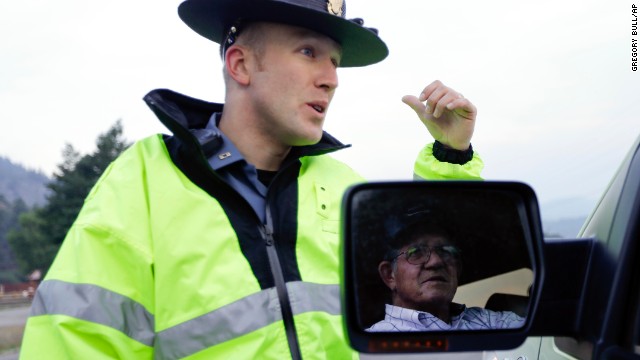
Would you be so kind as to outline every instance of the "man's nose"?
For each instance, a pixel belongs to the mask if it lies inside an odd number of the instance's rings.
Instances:
[[[322,62],[322,64],[317,80],[317,86],[320,87],[325,88],[330,91],[335,90],[338,86],[338,80],[337,69],[335,65],[331,59]]]
[[[423,264],[424,267],[429,268],[435,268],[444,267],[446,263],[445,262],[438,254],[436,251],[431,251],[430,254],[428,261]]]

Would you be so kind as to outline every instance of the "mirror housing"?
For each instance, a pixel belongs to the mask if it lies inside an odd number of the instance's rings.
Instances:
[[[543,237],[538,204],[534,191],[527,185],[515,182],[465,181],[377,182],[355,185],[346,192],[343,201],[342,302],[346,332],[351,346],[357,351],[369,353],[396,353],[407,352],[495,350],[515,348],[524,342],[532,325],[542,288],[543,274]],[[475,297],[481,297],[480,303],[486,302],[486,295],[478,295],[477,289],[488,288],[481,282],[490,279],[503,279],[517,273],[526,277],[517,285],[527,293],[516,296],[527,300],[522,310],[527,319],[517,328],[482,330],[451,330],[395,332],[372,332],[366,330],[376,321],[383,319],[385,302],[389,301],[391,291],[383,283],[377,270],[391,247],[392,240],[406,224],[405,218],[416,215],[442,223],[453,232],[462,249],[462,269],[458,277],[458,296],[463,288],[474,288],[464,302],[473,301]]]

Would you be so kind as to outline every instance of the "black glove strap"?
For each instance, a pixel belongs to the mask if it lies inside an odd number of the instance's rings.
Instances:
[[[433,146],[433,156],[441,162],[445,162],[454,164],[463,165],[470,161],[473,157],[473,149],[471,144],[468,149],[463,151],[447,148],[443,144],[436,140]]]

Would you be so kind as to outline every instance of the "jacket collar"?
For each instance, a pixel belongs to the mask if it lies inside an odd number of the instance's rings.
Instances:
[[[204,128],[210,119],[212,114],[223,110],[223,104],[213,103],[194,98],[166,89],[157,89],[148,93],[143,99],[162,123],[180,140],[185,143],[190,147],[194,145],[199,146],[198,142],[190,130]],[[305,146],[299,146],[293,147],[290,156],[300,157],[320,155],[346,148],[351,146],[342,143],[328,133],[323,131],[323,135],[321,139],[317,144]]]

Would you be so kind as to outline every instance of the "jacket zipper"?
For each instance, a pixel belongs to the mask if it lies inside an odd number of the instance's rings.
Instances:
[[[275,244],[273,219],[270,204],[271,192],[268,192],[265,203],[265,218],[266,222],[261,228],[261,232],[265,242],[269,262],[281,309],[282,318],[292,359],[295,360],[301,360],[302,358],[294,320],[293,312],[283,272]],[[285,165],[271,182],[272,186],[290,166]]]
[[[260,228],[265,241],[267,253],[281,309],[282,317],[292,359],[297,360],[302,359],[295,327],[293,313],[287,289],[279,259],[275,245],[272,223],[269,209],[267,206],[267,223]]]

